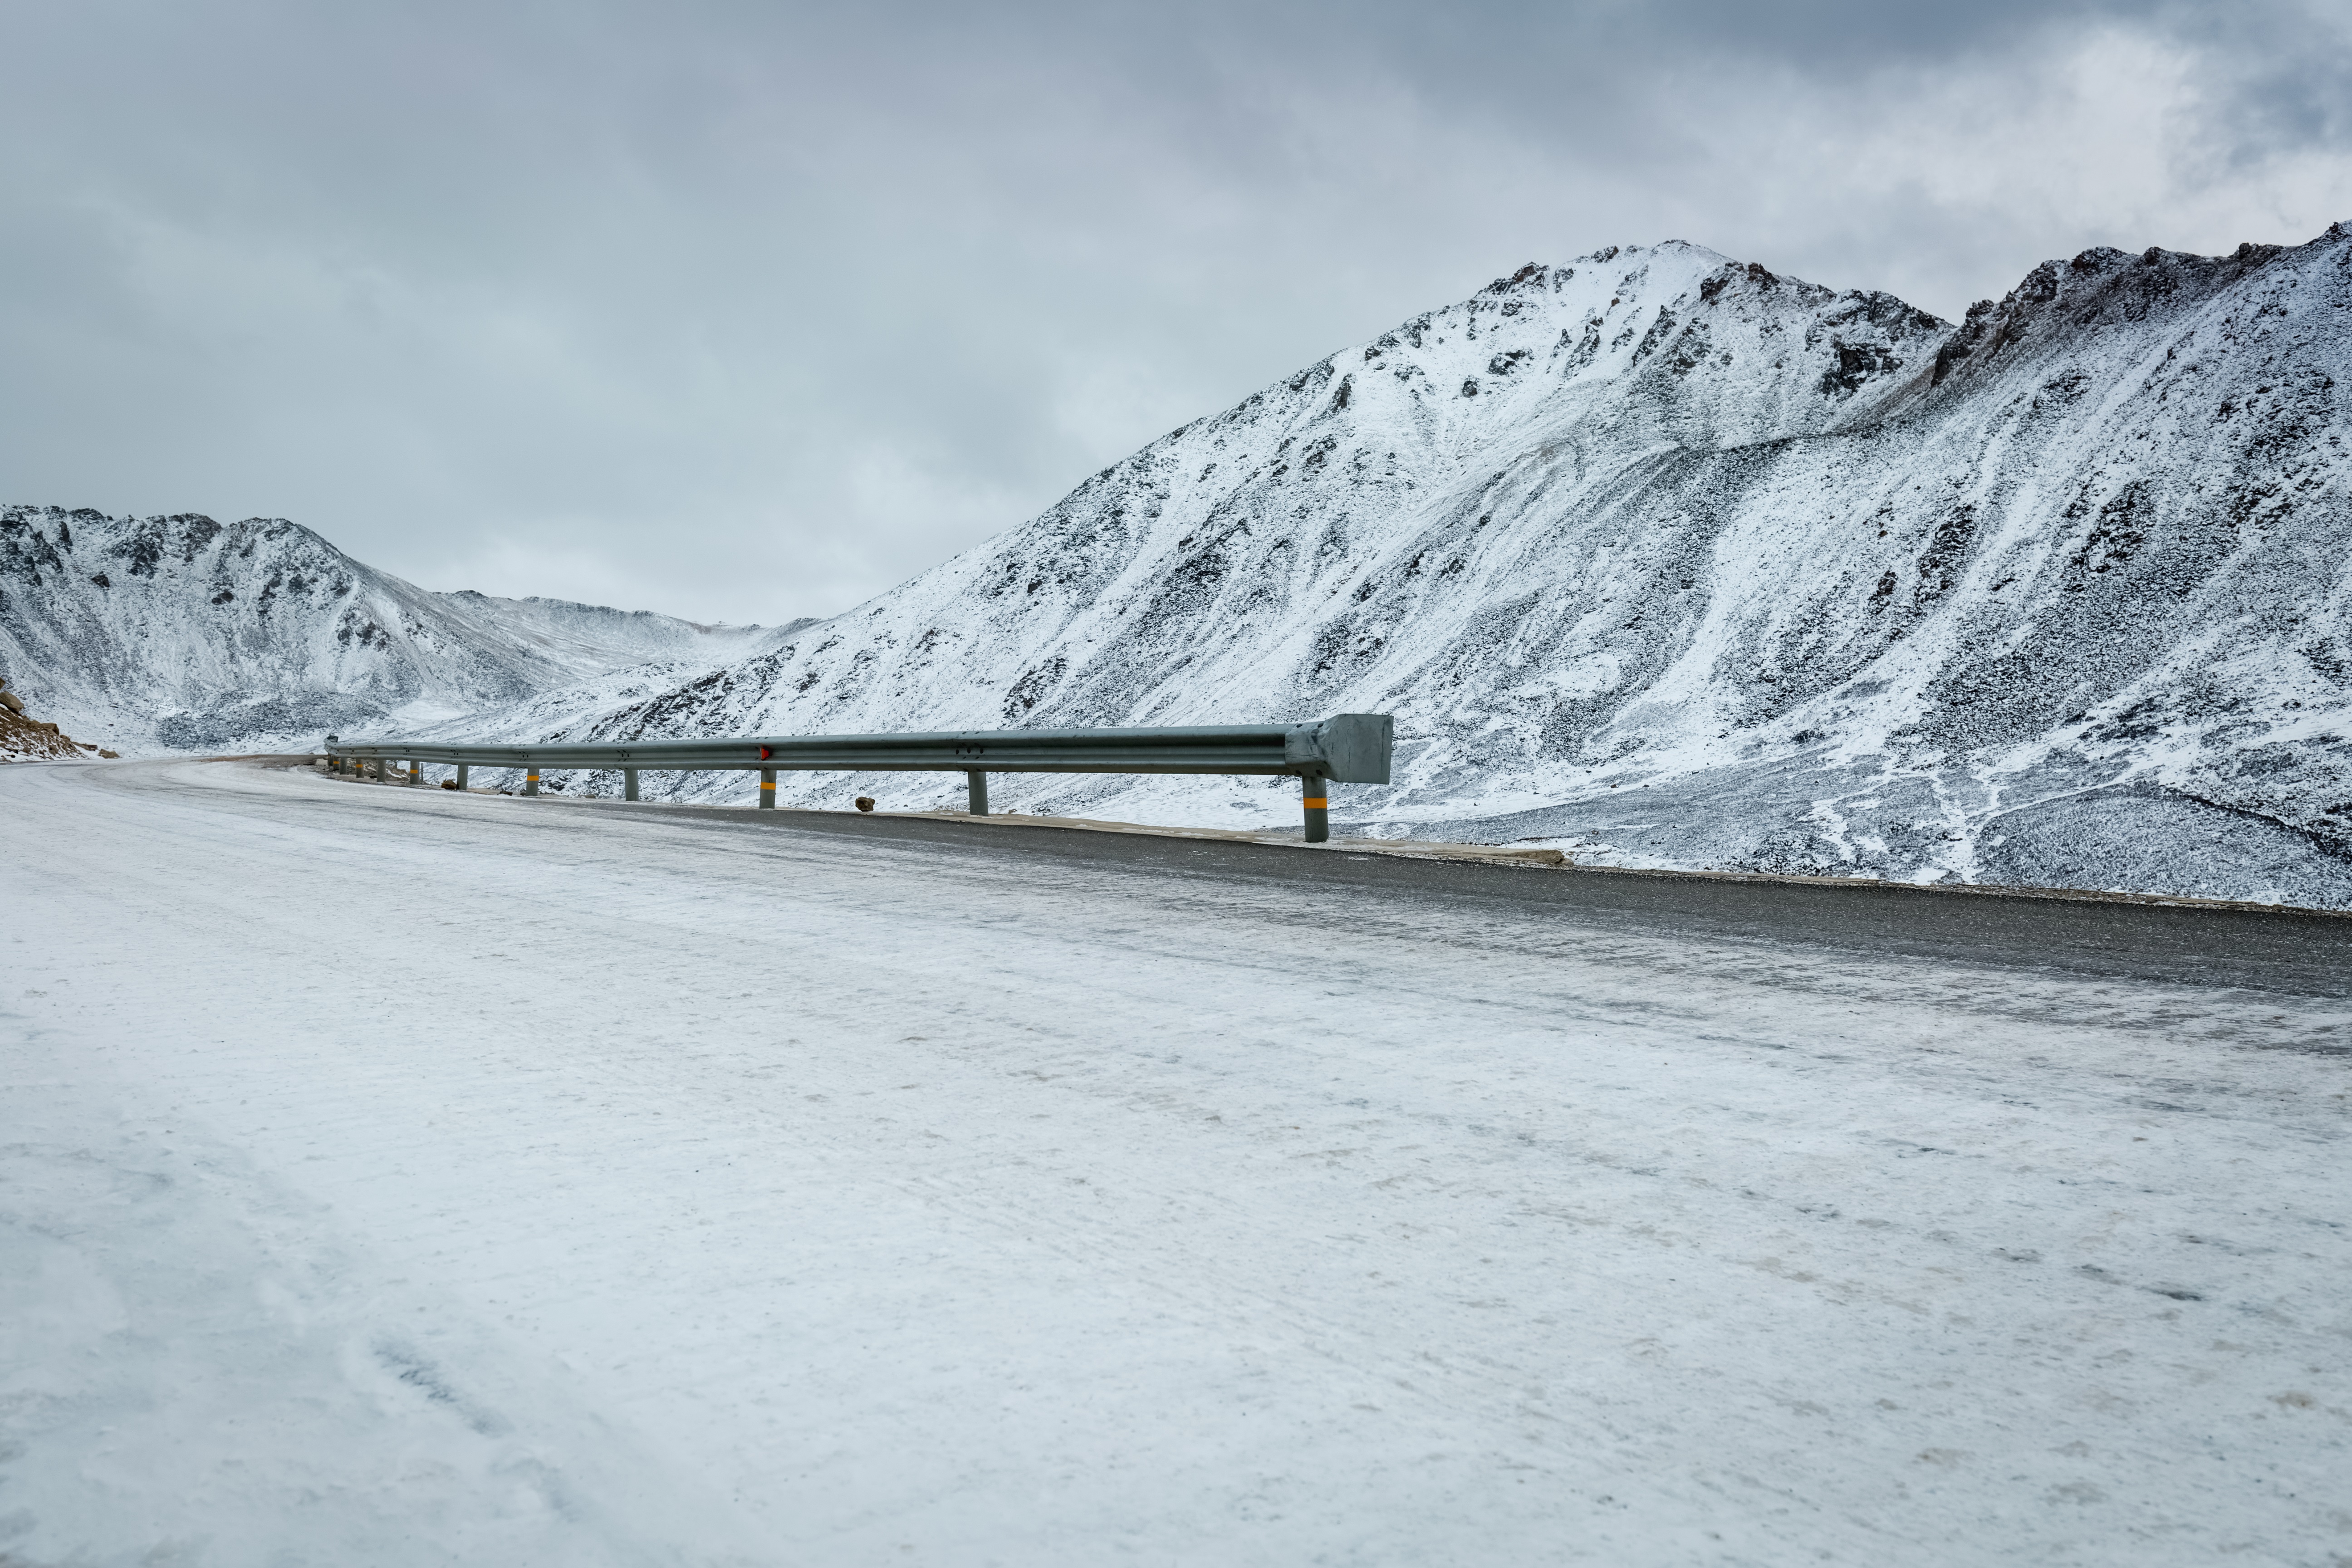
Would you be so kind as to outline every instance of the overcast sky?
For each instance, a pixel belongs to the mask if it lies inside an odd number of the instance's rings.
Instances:
[[[1677,237],[1835,287],[1883,287],[1949,319],[2048,258],[2097,244],[2222,251],[2246,239],[2298,243],[2352,213],[2352,4],[1790,3],[1238,5],[384,4],[0,2],[0,500],[298,520],[363,559],[432,588],[545,594],[739,622],[835,613],[1045,508],[1093,470],[1312,360],[1533,261]]]

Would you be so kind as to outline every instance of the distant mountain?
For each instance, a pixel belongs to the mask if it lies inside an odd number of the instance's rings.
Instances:
[[[423,724],[626,668],[657,662],[675,679],[767,646],[777,629],[701,626],[671,617],[553,601],[428,592],[355,561],[308,529],[283,520],[255,519],[226,525],[194,513],[141,519],[49,507],[0,508],[0,668],[33,710],[80,738],[126,749],[207,750],[284,742],[311,745],[326,731]]]
[[[1882,293],[1835,293],[1682,244],[1604,252],[1515,276],[1326,360],[1098,473],[1046,513],[857,608],[694,679],[550,692],[470,727],[538,738],[1245,721],[1392,710],[1402,753],[1394,787],[1341,789],[1337,814],[1373,832],[1563,842],[1599,860],[1914,879],[2046,883],[2352,904],[2352,231],[2340,225],[2312,244],[2211,257],[2099,249],[2043,266],[1954,327]],[[1034,777],[995,786],[1011,805],[1165,820],[1290,821],[1286,792],[1244,783]],[[961,784],[924,777],[874,781],[889,800],[948,802]],[[787,777],[787,798],[841,799],[842,781]],[[740,779],[680,781],[686,794],[742,794]]]

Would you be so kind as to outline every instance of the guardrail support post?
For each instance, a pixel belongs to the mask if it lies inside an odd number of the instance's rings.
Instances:
[[[442,787],[467,790],[475,763],[517,783],[492,792],[541,797],[543,773],[551,765],[593,780],[620,771],[627,802],[642,799],[640,773],[648,766],[692,780],[718,773],[757,772],[759,809],[775,809],[777,775],[798,769],[858,775],[886,772],[964,773],[968,790],[965,816],[987,816],[989,773],[998,772],[1288,776],[1300,780],[1305,842],[1319,846],[1330,842],[1329,788],[1332,783],[1389,784],[1394,721],[1386,714],[1338,714],[1310,722],[1088,730],[722,738],[604,744],[454,744],[413,737],[346,744],[331,734],[320,749],[332,776],[378,784],[427,784],[426,765],[450,767]]]
[[[1304,837],[1307,843],[1321,843],[1328,841],[1328,782],[1318,775],[1302,775],[1302,795],[1305,821]]]

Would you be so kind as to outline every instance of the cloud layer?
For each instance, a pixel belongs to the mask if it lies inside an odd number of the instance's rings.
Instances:
[[[442,5],[10,5],[0,82],[13,121],[0,158],[0,467],[7,500],[295,517],[365,559],[432,587],[547,593],[735,621],[831,613],[1040,510],[1091,470],[1308,361],[1530,261],[1677,237],[1835,286],[1883,287],[1949,317],[2040,260],[2097,244],[2210,250],[2306,237],[2352,211],[2352,32],[2340,10],[2296,4],[1913,6],[1842,4],[1201,5],[1119,17],[1101,7]]]

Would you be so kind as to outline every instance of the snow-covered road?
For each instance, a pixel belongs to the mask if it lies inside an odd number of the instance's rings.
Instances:
[[[2344,1002],[1991,971],[1610,929],[1567,914],[1024,855],[1017,840],[972,851],[572,805],[368,787],[249,764],[0,769],[9,844],[0,910],[0,1562],[208,1563],[2135,1563],[2342,1562],[2352,1550],[2352,1184],[2346,1182],[2352,1034]]]

